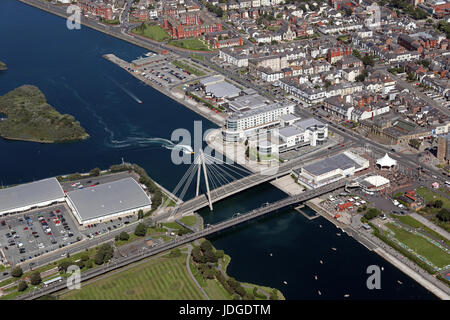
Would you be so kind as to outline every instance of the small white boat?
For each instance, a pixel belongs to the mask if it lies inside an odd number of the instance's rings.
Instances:
[[[287,281],[283,281],[284,284],[287,285]]]
[[[321,295],[321,291],[319,290],[318,289],[318,294]]]
[[[381,270],[384,271],[384,267],[381,267]]]
[[[270,252],[270,256],[273,256],[272,252],[271,254]]]
[[[403,283],[399,280],[397,280],[397,283],[401,285]]]
[[[346,298],[350,296],[349,294],[345,294],[344,297],[346,297]]]
[[[335,251],[338,250],[336,248],[332,247],[331,249]]]
[[[322,225],[319,225],[320,228],[322,228]]]
[[[314,276],[315,280],[319,280],[318,279],[317,275]]]
[[[137,99],[137,102],[140,104],[144,103],[139,99]]]
[[[320,260],[320,264],[323,264],[323,262],[324,261]]]
[[[340,233],[336,233],[337,236],[341,236],[341,234]]]

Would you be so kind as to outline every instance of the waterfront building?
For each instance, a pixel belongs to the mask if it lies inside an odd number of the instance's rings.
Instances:
[[[137,181],[130,177],[108,183],[102,184],[92,187],[71,191],[67,193],[67,202],[79,224],[82,225],[96,223],[127,215],[134,214],[141,210],[151,210],[151,200]]]
[[[298,178],[298,182],[310,188],[316,188],[339,180],[345,177],[351,176],[358,172],[368,168],[369,166],[369,160],[361,157],[349,151],[345,151],[336,155],[320,160],[314,162],[310,164],[306,165],[299,169],[294,170],[293,173]]]
[[[227,118],[225,126],[222,130],[223,139],[230,142],[234,141],[235,142],[239,141],[251,136],[254,136],[267,130],[277,127],[280,123],[282,115],[292,114],[294,113],[295,103],[286,102],[288,103],[281,102],[279,103],[272,103],[255,109],[251,109],[246,111],[234,113]]]
[[[26,211],[34,208],[47,206],[53,203],[62,202],[65,200],[64,195],[64,191],[56,178],[46,179],[11,187],[0,189],[0,216],[7,214]]]

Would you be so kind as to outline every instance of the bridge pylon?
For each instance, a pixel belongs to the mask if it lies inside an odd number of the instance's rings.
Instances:
[[[200,187],[200,183],[201,171],[203,171],[205,183],[206,185],[207,194],[206,195],[208,199],[209,205],[211,212],[213,209],[212,201],[211,197],[209,184],[207,170],[206,171],[206,166],[205,159],[203,151],[199,148],[199,156],[197,157],[198,161],[197,166],[197,178],[196,193],[196,197],[199,196]]]

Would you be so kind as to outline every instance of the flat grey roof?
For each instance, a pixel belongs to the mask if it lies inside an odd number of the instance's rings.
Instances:
[[[64,197],[64,192],[56,178],[50,178],[3,189],[0,189],[0,212],[7,211],[13,212],[16,209],[29,206],[33,206],[43,202],[55,201]]]
[[[210,93],[214,96],[218,98],[229,97],[234,97],[238,95],[241,91],[240,89],[229,83],[225,81],[220,81],[222,82],[218,82],[211,84],[206,85],[205,92]]]
[[[299,128],[293,126],[290,126],[286,127],[279,129],[279,135],[280,135],[287,138],[299,134],[303,133],[304,131],[299,129]]]
[[[350,168],[354,166],[356,168],[360,166],[345,154],[341,153],[334,156],[310,164],[303,167],[304,170],[316,176],[318,176],[331,171],[335,170],[339,168],[343,170]]]
[[[106,183],[95,186],[73,191],[66,193],[69,199],[75,208],[82,220],[85,221],[108,216],[110,215],[151,205],[151,202],[142,188],[133,178],[129,177],[109,183]]]
[[[253,109],[256,108],[266,105],[265,101],[267,100],[267,99],[258,94],[254,94],[250,95],[246,95],[235,98],[234,100],[229,102],[230,107],[233,109],[238,111],[247,108]]]

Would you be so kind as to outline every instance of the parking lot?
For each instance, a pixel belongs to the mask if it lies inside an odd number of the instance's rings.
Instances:
[[[64,204],[55,205],[9,216],[0,218],[0,242],[1,248],[6,257],[13,265],[34,258],[51,251],[68,245],[82,239],[82,236],[77,227],[75,222],[72,217],[68,207]]]
[[[137,181],[137,177],[135,174],[131,174],[127,172],[120,172],[118,173],[110,174],[93,177],[88,177],[76,180],[71,181],[61,182],[60,183],[62,187],[65,192],[69,192],[75,190],[89,187],[93,187],[100,184],[112,182],[122,179],[130,177],[135,178]]]
[[[165,62],[163,63],[156,63],[147,65],[141,68],[136,71],[148,80],[162,87],[167,87],[181,83],[187,81],[196,79],[197,77],[189,72],[177,67],[171,63]]]

